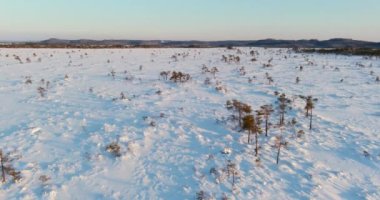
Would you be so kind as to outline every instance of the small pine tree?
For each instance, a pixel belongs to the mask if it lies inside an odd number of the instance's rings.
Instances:
[[[268,136],[269,122],[269,118],[270,114],[274,111],[272,105],[265,105],[261,106],[261,108],[258,112],[258,114],[263,116],[265,120],[265,136]]]
[[[259,149],[258,146],[258,133],[259,135],[262,131],[260,125],[262,120],[260,115],[256,115],[256,117],[252,115],[248,115],[243,118],[243,127],[241,127],[245,130],[248,130],[248,143],[250,143],[250,137],[251,133],[254,133],[255,135],[255,155],[257,158]]]
[[[281,147],[283,143],[282,140],[282,134],[280,137],[279,135],[276,139],[276,145],[278,149],[277,148],[278,152],[277,150],[276,164],[278,165],[280,156]]]
[[[254,128],[255,124],[255,120],[253,115],[248,115],[244,117],[243,118],[243,125],[242,127],[243,129],[248,131],[248,145],[250,142],[250,137],[251,133]]]
[[[0,148],[0,161],[2,177],[2,182],[4,183],[6,180],[6,174],[7,174],[12,177],[14,182],[16,182],[20,180],[21,178],[21,172],[16,170],[11,164],[12,159],[9,158],[9,154],[4,154]]]
[[[285,94],[284,93],[282,94],[278,97],[278,102],[277,100],[278,106],[280,117],[279,125],[281,126],[284,125],[285,119],[285,114],[287,110],[288,108],[289,110],[289,105],[291,102],[291,100],[287,98]]]
[[[217,78],[215,77],[217,72],[219,72],[218,68],[217,67],[213,67],[212,69],[211,67],[210,73],[213,74],[214,79]]]
[[[116,142],[114,142],[110,143],[110,144],[106,146],[106,151],[110,152],[112,154],[116,157],[120,157],[121,155],[121,149],[120,145]]]
[[[37,89],[39,94],[40,94],[40,97],[44,97],[46,94],[46,89],[42,87],[38,87]]]
[[[0,150],[0,158],[2,173],[2,182],[4,183],[6,181],[5,176],[5,171],[4,162],[6,162],[6,158],[3,154],[2,150]]]
[[[196,199],[199,200],[206,200],[206,193],[202,190],[196,193]]]
[[[236,177],[238,174],[237,167],[235,163],[233,163],[229,160],[228,159],[227,168],[227,173],[229,178],[232,174],[232,185],[234,186],[236,181]]]
[[[262,120],[260,115],[257,115],[255,121],[253,132],[255,133],[255,156],[258,157],[259,150],[258,143],[258,134],[261,134],[262,133],[261,124]]]
[[[305,106],[306,113],[306,117],[310,117],[309,129],[311,130],[312,128],[312,116],[313,118],[312,112],[314,107],[315,101],[316,103],[318,99],[314,98],[311,96],[303,97],[305,96],[300,96],[301,98],[305,100],[306,105]]]
[[[307,102],[306,103],[307,110],[308,108],[310,111],[310,121],[309,128],[311,131],[312,127],[312,120],[313,114],[314,102],[312,98],[308,98]]]
[[[226,107],[228,110],[232,110],[238,114],[238,117],[239,127],[242,128],[242,120],[244,116],[249,114],[253,111],[252,110],[251,106],[248,105],[234,99],[235,100],[230,101],[229,99],[226,103]]]
[[[115,79],[116,72],[112,69],[110,73],[113,79]]]

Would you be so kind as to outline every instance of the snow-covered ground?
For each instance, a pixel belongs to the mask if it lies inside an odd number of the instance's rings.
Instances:
[[[380,59],[366,57],[308,54],[298,54],[286,49],[240,48],[241,52],[224,49],[101,49],[97,50],[59,49],[0,49],[0,148],[13,160],[9,163],[21,173],[21,180],[15,183],[8,175],[6,182],[0,185],[0,199],[195,199],[199,191],[204,191],[204,197],[211,199],[315,199],[380,199],[380,84],[374,80],[380,75]],[[296,127],[286,126],[282,134],[288,145],[281,150],[280,163],[276,165],[275,139],[282,132],[274,126],[270,128],[268,138],[263,133],[259,137],[260,149],[259,153],[260,161],[256,161],[254,144],[247,144],[247,132],[240,131],[232,121],[227,121],[232,113],[224,107],[227,100],[236,99],[252,106],[255,111],[265,104],[276,104],[275,90],[293,99],[292,108],[285,116],[286,121],[297,119]],[[305,102],[296,95],[312,95],[318,99],[314,111],[313,130],[309,131],[304,109]],[[175,83],[161,78],[159,72],[171,70],[189,73],[193,79],[184,83]],[[235,186],[224,171],[229,161],[236,164],[238,175]],[[106,150],[106,146],[115,141],[121,148],[121,157],[116,157]],[[240,63],[226,63],[222,61],[222,55],[239,55]],[[202,73],[203,65],[220,69],[215,76],[209,73]],[[275,125],[280,119],[275,111],[269,119]],[[305,130],[305,135],[296,138],[294,131]],[[256,61],[252,62],[251,50],[257,51]],[[39,94],[38,87],[46,89],[44,97]],[[269,84],[265,73],[273,78],[274,82]],[[247,74],[241,75],[239,70],[243,65]],[[262,67],[271,59],[272,67]],[[203,83],[208,76],[212,84]],[[222,150],[232,151],[228,154],[221,154]],[[224,90],[218,91],[214,88],[218,85]],[[119,99],[122,92],[127,99]],[[28,75],[32,83],[27,85]],[[176,61],[172,56],[179,53]],[[301,79],[296,85],[296,77]],[[115,77],[110,76],[113,70]]]

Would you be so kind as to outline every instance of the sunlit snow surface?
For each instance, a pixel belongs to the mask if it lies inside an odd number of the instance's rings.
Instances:
[[[237,54],[237,50],[217,49],[103,49],[99,50],[57,49],[0,49],[0,148],[16,160],[11,162],[15,168],[21,171],[22,181],[13,184],[10,178],[0,186],[0,199],[196,199],[196,193],[202,190],[211,199],[220,199],[224,196],[234,199],[380,199],[380,84],[374,80],[380,75],[380,59],[363,57],[309,54],[298,54],[286,49],[240,48],[243,54]],[[265,104],[276,104],[275,90],[293,99],[296,95],[312,95],[318,99],[314,111],[314,129],[310,132],[304,110],[305,102],[295,97],[292,108],[284,117],[288,121],[295,117],[298,123],[295,130],[305,130],[305,136],[298,138],[294,137],[294,129],[288,125],[283,134],[289,146],[281,151],[280,163],[276,166],[275,136],[280,134],[279,128],[270,128],[269,137],[259,136],[260,152],[260,162],[255,161],[254,144],[247,144],[247,133],[239,131],[234,122],[224,122],[232,113],[224,107],[227,100],[236,99],[251,105],[255,110]],[[220,170],[226,167],[227,159],[236,162],[239,174],[234,188],[230,177],[220,181],[209,171],[213,168]],[[191,74],[192,79],[188,82],[177,84],[160,79],[160,71],[180,71]],[[105,150],[107,145],[117,141],[121,147],[122,156],[116,158]],[[221,56],[230,54],[237,55],[241,58],[240,63],[224,63]],[[202,74],[202,65],[219,68],[215,78],[210,73]],[[37,87],[46,87],[46,81],[50,83],[45,97],[40,97]],[[227,90],[222,92],[215,90],[217,80]],[[171,58],[176,53],[189,53],[186,57],[178,56],[178,62]],[[274,112],[269,120],[275,125],[278,121],[278,115]],[[257,61],[252,62],[251,50],[258,51]],[[273,77],[274,83],[268,84],[265,73]],[[246,75],[240,75],[238,68],[245,66]],[[262,67],[273,57],[272,67]],[[25,84],[26,76],[31,76],[32,84]],[[210,77],[211,85],[203,84],[206,77]],[[43,174],[50,179],[44,182],[39,179]],[[121,91],[128,99],[119,100]],[[109,75],[113,69],[116,73],[114,78]],[[14,55],[19,56],[22,62],[15,60]],[[226,148],[230,150],[228,154],[221,153]],[[300,77],[300,84],[295,83],[296,77]],[[303,72],[296,68],[303,65]],[[250,76],[253,82],[248,82]]]

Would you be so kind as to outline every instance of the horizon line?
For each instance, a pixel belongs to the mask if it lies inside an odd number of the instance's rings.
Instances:
[[[57,40],[66,40],[70,41],[81,40],[102,41],[115,41],[119,40],[124,41],[178,41],[178,42],[182,41],[186,41],[207,42],[212,42],[233,41],[250,41],[271,40],[276,40],[295,41],[299,41],[303,40],[310,41],[310,40],[325,41],[337,39],[348,40],[358,41],[367,42],[380,43],[380,41],[366,40],[356,39],[350,38],[334,37],[327,39],[318,39],[314,38],[306,39],[305,38],[301,39],[281,39],[273,38],[253,39],[235,39],[215,40],[205,40],[187,39],[179,40],[173,39],[175,40],[169,39],[113,39],[115,38],[109,39],[91,39],[87,38],[67,39],[55,37],[50,37],[50,38],[39,40],[1,40],[0,38],[0,42],[40,42],[48,40],[56,39]]]

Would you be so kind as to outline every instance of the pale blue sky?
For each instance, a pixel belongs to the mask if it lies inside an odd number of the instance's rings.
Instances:
[[[202,40],[225,40],[229,39],[246,40],[251,40],[268,38],[285,39],[323,39],[340,37],[374,41],[380,42],[380,0],[0,0],[0,40],[39,40],[53,37],[69,39],[87,38],[92,39],[162,39],[185,40],[189,39]]]

